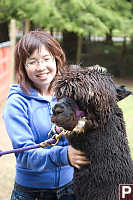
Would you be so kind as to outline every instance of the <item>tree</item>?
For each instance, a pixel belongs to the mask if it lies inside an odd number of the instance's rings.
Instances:
[[[0,42],[6,41],[9,40],[9,28],[10,20],[13,18],[17,20],[24,21],[24,20],[32,18],[33,14],[33,13],[37,12],[38,6],[40,6],[40,0],[21,0],[1,0],[0,3]]]
[[[75,55],[75,49],[81,48],[77,46],[76,43],[81,45],[81,38],[85,36],[92,35],[106,35],[106,42],[112,42],[112,36],[114,30],[119,29],[123,26],[123,22],[127,22],[127,20],[131,15],[130,3],[125,0],[111,0],[113,1],[107,0],[70,0],[65,1],[61,0],[53,0],[55,1],[47,0],[47,10],[43,3],[41,9],[41,14],[42,18],[36,17],[36,23],[38,23],[42,26],[47,27],[48,29],[53,27],[57,30],[63,31],[64,38],[63,45],[70,59],[73,51]],[[75,34],[75,39],[73,38],[68,44],[69,38],[74,37]],[[78,56],[74,55],[74,61]],[[75,42],[72,47],[72,42],[76,41]],[[51,5],[51,8],[48,6]],[[76,53],[79,54],[79,51]]]
[[[104,15],[100,17],[104,22],[104,23],[108,28],[109,31],[106,34],[106,42],[109,43],[111,42],[112,44],[112,39],[113,31],[116,30],[120,32],[122,32],[124,29],[124,24],[126,29],[127,27],[127,21],[131,21],[130,20],[131,16],[132,16],[131,7],[131,3],[130,3],[126,0],[120,0],[122,1],[116,0],[111,0],[113,1],[107,0],[98,0],[100,4],[104,9],[105,7],[105,15]],[[129,26],[129,22],[128,22],[128,23]],[[128,27],[129,28],[130,26]]]
[[[66,0],[68,1],[60,0],[0,0],[0,23],[6,23],[8,28],[10,18],[14,18],[24,23],[26,20],[27,27],[29,27],[29,23],[32,25],[31,29],[40,27],[47,30],[52,31],[59,31],[63,32],[64,38],[63,45],[64,49],[68,49],[67,54],[71,55],[70,49],[74,52],[74,60],[80,60],[80,50],[82,47],[82,38],[89,35],[99,35],[106,36],[107,42],[111,42],[111,39],[114,32],[118,30],[124,33],[130,23],[132,17],[131,6],[132,2],[128,2],[127,0],[105,0]],[[71,36],[73,36],[73,42],[75,41],[72,47],[72,43],[70,40],[69,44],[65,42],[69,37],[69,41]],[[4,30],[0,29],[1,33]],[[2,35],[0,39],[2,42]],[[26,28],[27,32],[29,28]]]
[[[94,34],[96,30],[102,30],[102,33],[103,32],[107,31],[107,27],[100,21],[98,17],[94,16],[97,11],[95,8],[96,6],[94,1],[82,0],[83,1],[77,0],[71,0],[65,1],[59,0],[53,2],[55,2],[54,14],[52,17],[54,23],[57,29],[61,30],[63,33],[63,47],[65,51],[68,58],[74,62],[78,62],[79,64],[80,56],[80,50],[82,46],[82,37],[87,36],[89,33]],[[69,39],[72,38],[72,40]]]

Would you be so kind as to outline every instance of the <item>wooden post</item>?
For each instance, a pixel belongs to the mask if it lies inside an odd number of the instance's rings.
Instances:
[[[12,44],[11,47],[11,61],[12,59],[11,66],[11,70],[12,68],[11,73],[11,82],[14,82],[15,80],[14,65],[14,54],[16,42],[16,21],[13,19],[11,19],[10,24],[10,40]]]
[[[30,30],[30,21],[31,20],[27,19],[25,21],[25,33],[28,33]]]

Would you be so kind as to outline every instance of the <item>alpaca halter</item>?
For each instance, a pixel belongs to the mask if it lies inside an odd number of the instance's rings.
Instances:
[[[85,112],[79,109],[78,105],[75,103],[75,107],[76,115],[77,120],[78,120],[82,117],[85,117]]]

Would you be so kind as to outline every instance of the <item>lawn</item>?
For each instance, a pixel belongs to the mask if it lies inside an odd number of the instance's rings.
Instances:
[[[119,106],[122,108],[123,112],[126,125],[128,139],[132,155],[132,159],[133,157],[133,95],[130,95],[130,96],[120,102],[119,101]],[[129,89],[131,89],[133,92],[133,85],[131,86],[130,84]]]

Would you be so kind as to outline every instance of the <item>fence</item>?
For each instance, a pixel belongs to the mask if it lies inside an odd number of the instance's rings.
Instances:
[[[11,80],[11,72],[12,68],[11,65],[12,61],[11,60],[11,42],[2,42],[4,43],[0,43],[0,105],[4,103],[7,97],[9,89],[9,87]]]

